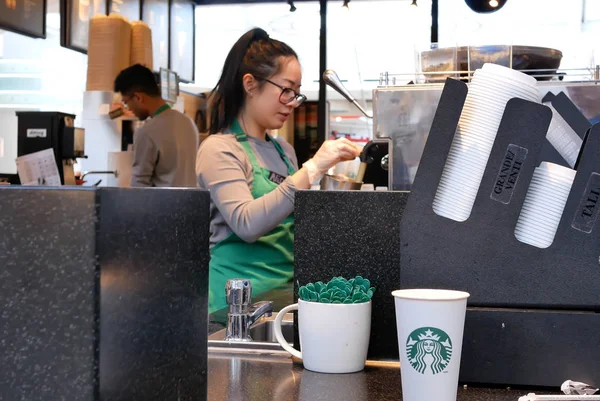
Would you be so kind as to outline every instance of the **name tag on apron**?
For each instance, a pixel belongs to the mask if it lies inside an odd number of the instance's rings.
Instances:
[[[286,177],[283,176],[271,171],[269,171],[269,180],[275,183],[280,184],[284,181]]]

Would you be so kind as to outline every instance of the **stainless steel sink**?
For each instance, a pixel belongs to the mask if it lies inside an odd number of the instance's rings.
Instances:
[[[250,327],[249,332],[252,341],[225,341],[226,329],[220,330],[208,336],[208,348],[221,348],[247,350],[254,350],[283,351],[283,349],[276,339],[274,329],[275,312],[272,317],[262,318]],[[293,344],[294,340],[293,325],[293,314],[291,313],[285,315],[282,321],[282,334],[289,344]]]

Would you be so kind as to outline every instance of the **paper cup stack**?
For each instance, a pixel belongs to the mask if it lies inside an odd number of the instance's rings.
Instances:
[[[571,167],[574,167],[578,157],[582,144],[582,140],[562,117],[550,102],[543,104],[549,107],[552,111],[553,116],[546,137],[551,144]]]
[[[476,71],[470,84],[465,103],[433,204],[433,210],[437,214],[459,222],[467,220],[470,215],[496,136],[507,102],[512,98],[520,98],[534,102],[540,101],[535,78],[509,68],[489,63]]]
[[[151,70],[153,70],[152,36],[150,27],[145,23],[141,21],[136,21],[131,23],[132,28],[131,39],[131,50],[130,65],[140,64],[145,66]]]
[[[548,248],[553,241],[576,174],[575,170],[552,163],[543,162],[535,169],[515,230],[515,237],[520,241],[541,248]]]
[[[126,18],[119,15],[111,14],[110,16],[96,15],[90,21],[90,25],[88,51],[87,91],[113,91],[114,80],[120,71],[130,66],[131,33],[131,26]]]

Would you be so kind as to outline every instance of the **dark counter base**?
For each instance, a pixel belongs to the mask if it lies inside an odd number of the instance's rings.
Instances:
[[[557,387],[568,378],[597,386],[600,382],[600,364],[598,363],[600,343],[600,314],[565,311],[553,311],[477,308],[470,308],[467,312],[462,357],[460,380],[464,382],[486,383],[490,384]]]
[[[0,400],[57,401],[133,401],[204,400],[206,396],[207,352],[208,213],[210,196],[207,191],[190,190],[92,188],[48,188],[0,187]]]

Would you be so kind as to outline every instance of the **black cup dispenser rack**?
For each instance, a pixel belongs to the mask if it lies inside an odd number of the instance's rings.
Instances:
[[[545,250],[517,241],[514,231],[534,170],[538,164],[552,114],[547,106],[513,98],[507,104],[470,217],[465,222],[457,222],[434,214],[432,205],[467,93],[467,84],[451,79],[447,79],[401,223],[400,288],[441,288],[470,292],[464,337],[460,381],[464,382],[522,386],[559,386],[564,380],[572,379],[598,386],[600,381],[600,228],[597,219],[600,208],[600,124],[588,130],[576,167],[577,172],[553,243]]]

